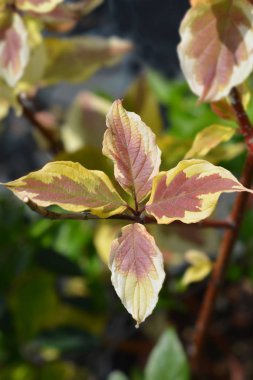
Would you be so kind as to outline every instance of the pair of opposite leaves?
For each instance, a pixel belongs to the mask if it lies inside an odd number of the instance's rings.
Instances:
[[[168,224],[176,220],[186,223],[195,223],[209,216],[212,212],[222,192],[229,192],[251,191],[242,186],[232,174],[224,168],[215,166],[205,160],[199,159],[183,160],[174,168],[166,172],[159,172],[161,152],[156,143],[154,134],[135,113],[127,112],[123,107],[119,99],[113,103],[107,117],[107,129],[104,136],[103,147],[103,153],[113,161],[115,178],[121,186],[132,198],[137,208],[142,209],[143,214],[147,213],[155,218],[159,224]],[[88,211],[102,218],[106,218],[116,214],[130,212],[127,202],[122,199],[105,173],[86,169],[78,163],[60,161],[48,163],[40,170],[29,174],[14,181],[4,184],[22,200],[30,199],[40,206],[45,207],[52,205],[57,205],[68,211],[77,212]],[[112,282],[118,295],[126,308],[132,315],[139,325],[151,313],[157,302],[159,292],[165,276],[163,265],[163,257],[153,238],[141,223],[133,223],[122,228],[120,236],[112,242],[109,266],[112,272]],[[151,192],[148,202],[144,201]]]

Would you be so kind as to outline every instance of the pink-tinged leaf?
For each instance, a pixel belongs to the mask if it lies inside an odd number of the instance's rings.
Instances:
[[[112,159],[114,163],[114,171],[115,177],[121,186],[139,202],[140,202],[151,192],[152,180],[159,171],[161,153],[155,141],[155,136],[151,129],[145,124],[136,113],[128,112],[124,109],[120,100],[116,100],[113,104],[107,115],[107,131],[105,132],[103,144],[103,154]]]
[[[58,4],[63,2],[63,0],[15,0],[16,5],[20,10],[25,11],[33,11],[39,13],[46,13],[52,11]]]
[[[169,224],[175,220],[179,220],[185,223],[194,223],[204,219],[212,213],[215,207],[221,193],[227,193],[245,191],[253,192],[239,183],[237,179],[227,170],[221,167],[216,166],[204,160],[191,159],[193,160],[183,160],[174,168],[166,172],[161,172],[154,180],[150,199],[146,206],[146,211],[150,214],[154,216],[159,224]]]
[[[29,59],[29,49],[27,33],[25,27],[21,18],[18,14],[14,14],[14,16],[9,19],[9,23],[2,28],[0,26],[0,75],[6,82],[9,86],[14,87],[18,81],[22,76]]]
[[[135,223],[122,228],[121,232],[121,236],[113,241],[111,249],[110,260],[109,266],[112,273],[112,282],[114,287],[124,306],[137,322],[137,327],[151,314],[158,300],[158,294],[161,288],[165,275],[163,267],[163,259],[162,254],[156,245],[153,237],[147,231],[143,225]]]
[[[49,163],[40,170],[31,173],[14,181],[4,184],[4,186],[10,189],[16,196],[22,200],[27,197],[40,206],[45,207],[52,205],[57,205],[68,211],[79,212],[88,210],[92,213],[101,217],[106,217],[123,212],[126,208],[125,204],[113,186],[106,174],[100,171],[90,170],[86,169],[78,163],[63,161]]]
[[[228,95],[232,87],[241,84],[249,75],[252,71],[253,63],[253,7],[248,0],[214,0],[203,3],[202,2],[196,5],[188,11],[180,27],[181,42],[178,48],[178,52],[181,65],[184,74],[193,92],[199,96],[201,101],[217,101]]]

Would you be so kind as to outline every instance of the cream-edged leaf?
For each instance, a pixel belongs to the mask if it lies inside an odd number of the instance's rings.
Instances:
[[[144,123],[138,115],[132,112],[128,112],[124,109],[120,100],[116,100],[113,104],[107,115],[107,130],[104,135],[103,148],[103,154],[112,159],[114,163],[114,171],[115,177],[124,190],[134,197],[138,203],[140,202],[151,192],[152,180],[159,170],[161,159],[161,152],[156,144],[154,132]]]
[[[165,275],[163,267],[163,259],[162,254],[156,245],[153,237],[147,231],[143,225],[136,223],[122,228],[121,232],[121,236],[113,241],[111,249],[109,266],[112,273],[111,279],[114,287],[123,304],[136,321],[138,326],[142,322],[151,314],[158,300],[158,294],[161,288]]]
[[[241,84],[249,75],[252,71],[253,63],[253,5],[247,0],[212,0],[214,1],[199,2],[187,12],[181,24],[180,30],[181,42],[178,47],[178,52],[182,70],[193,92],[200,97],[200,101],[217,101],[228,95],[232,87]]]
[[[67,161],[57,161],[46,164],[41,170],[32,172],[25,176],[11,182],[4,184],[4,186],[11,190],[16,196],[22,200],[27,197],[40,206],[45,207],[52,205],[57,205],[65,210],[75,212],[88,211],[101,217],[107,217],[124,211],[126,207],[124,202],[116,191],[107,175],[101,171],[89,170],[85,168],[78,163]]]
[[[29,49],[27,32],[24,24],[21,18],[18,14],[13,14],[4,25],[0,26],[0,75],[10,87],[14,87],[18,81],[22,76],[29,59],[30,49]]]
[[[195,223],[208,217],[213,211],[221,193],[226,193],[246,191],[251,192],[253,191],[246,188],[227,170],[222,167],[216,166],[204,160],[192,159],[182,161],[174,168],[166,172],[162,172],[157,175],[154,180],[150,199],[146,206],[146,211],[150,214],[154,216],[159,224],[169,224],[175,220],[179,220],[185,223]]]
[[[230,127],[216,124],[214,124],[204,129],[197,134],[193,142],[191,149],[185,154],[185,159],[193,158],[202,157],[206,156],[212,149],[216,147],[221,143],[230,140],[235,133],[235,129]]]

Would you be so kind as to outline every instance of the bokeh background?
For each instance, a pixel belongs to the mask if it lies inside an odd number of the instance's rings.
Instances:
[[[150,369],[156,359],[153,351],[164,332],[169,331],[168,342],[177,345],[179,338],[189,354],[194,325],[208,280],[187,287],[182,286],[182,277],[187,267],[183,254],[189,249],[195,248],[208,254],[213,261],[223,232],[193,227],[149,227],[164,255],[167,276],[153,315],[137,331],[133,321],[121,304],[112,287],[107,263],[111,241],[122,224],[114,222],[51,221],[43,219],[29,210],[4,189],[0,193],[0,380],[7,380],[144,380],[183,380],[189,378],[185,371],[176,377],[168,377],[170,351],[166,351],[161,357],[159,378]],[[178,31],[181,20],[188,7],[188,1],[175,2],[166,0],[107,0],[89,15],[79,21],[69,35],[95,34],[108,37],[114,35],[133,41],[134,49],[117,64],[100,70],[85,82],[71,85],[66,82],[40,90],[34,99],[33,110],[63,144],[57,155],[51,148],[32,122],[25,117],[17,117],[13,111],[0,124],[0,180],[4,182],[21,176],[53,159],[78,161],[90,169],[100,169],[112,175],[112,165],[101,153],[106,113],[114,98],[124,98],[124,107],[140,114],[145,122],[157,133],[159,145],[163,154],[163,169],[170,169],[181,159],[190,147],[196,133],[207,126],[216,123],[235,126],[233,122],[221,121],[206,104],[197,105],[195,96],[191,94],[180,72],[176,51],[179,35]],[[252,356],[253,352],[253,264],[252,257],[253,237],[252,230],[253,214],[250,203],[216,309],[216,315],[211,325],[203,359],[203,380],[215,379],[250,380],[253,376]],[[210,161],[226,167],[239,177],[245,155],[241,138],[235,137],[232,141],[223,145],[208,157]],[[220,203],[215,217],[224,217],[228,214],[234,196],[225,196]],[[247,111],[253,116],[252,101]],[[179,335],[173,333],[172,325]]]

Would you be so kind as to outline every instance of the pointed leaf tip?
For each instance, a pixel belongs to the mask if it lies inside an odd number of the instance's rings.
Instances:
[[[185,223],[195,223],[208,217],[213,211],[221,194],[224,193],[247,191],[252,193],[252,190],[246,188],[227,170],[221,167],[216,166],[204,160],[191,159],[182,161],[174,168],[166,172],[162,172],[157,175],[154,180],[150,199],[146,206],[146,211],[155,217],[158,223],[163,224],[169,224],[175,220],[179,220]]]
[[[151,129],[144,123],[138,115],[132,112],[128,112],[122,107],[122,102],[119,98],[112,105],[107,115],[107,131],[105,132],[103,144],[103,154],[112,159],[114,163],[114,171],[115,177],[124,190],[134,197],[139,203],[151,192],[152,180],[159,170],[161,159],[161,152],[155,141],[155,136]]]
[[[114,240],[111,247],[110,262],[109,266],[112,273],[111,279],[114,287],[123,304],[136,321],[136,328],[152,313],[158,299],[158,294],[161,288],[165,275],[163,267],[163,259],[162,254],[156,245],[153,237],[147,231],[143,225],[136,223],[122,228],[120,237]]]
[[[47,163],[40,171],[32,172],[25,176],[3,185],[8,188],[19,198],[26,203],[31,200],[39,206],[46,207],[52,205],[57,205],[65,210],[75,212],[88,211],[101,217],[107,217],[124,211],[126,207],[124,202],[113,186],[111,182],[105,173],[99,171],[89,170],[83,167],[78,163],[63,161]]]

